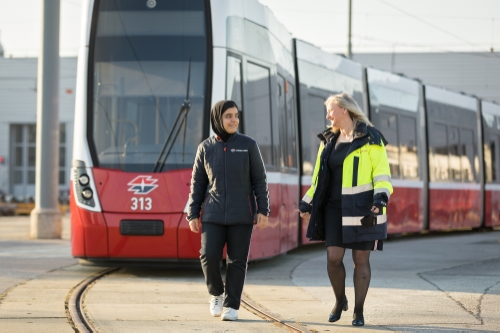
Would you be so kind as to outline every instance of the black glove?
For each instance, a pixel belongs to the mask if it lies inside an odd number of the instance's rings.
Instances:
[[[374,199],[373,204],[373,206],[377,207],[379,210],[380,211],[376,214],[382,214],[383,212],[383,207],[386,207],[387,205],[387,196],[384,194],[380,195],[378,195],[378,197]]]
[[[381,215],[383,212],[383,206],[379,204],[374,204],[373,206],[377,208],[378,208],[378,213],[372,212],[373,214],[377,215]]]
[[[299,204],[299,211],[302,213],[311,213],[312,211],[312,205],[302,200],[301,200]]]
[[[377,218],[373,213],[365,216],[360,220],[363,227],[368,228],[372,227],[376,225],[377,225]]]

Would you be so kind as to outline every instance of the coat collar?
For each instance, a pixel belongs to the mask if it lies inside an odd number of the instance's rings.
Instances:
[[[329,127],[327,128],[321,132],[317,134],[317,136],[324,144],[332,138],[332,137],[336,134],[331,131],[331,127]]]
[[[235,134],[230,135],[230,136],[226,142],[224,142],[220,136],[216,135],[214,135],[215,139],[220,142],[224,143],[228,144],[227,143],[232,141],[236,139],[236,137],[240,134],[237,132],[233,133]]]
[[[328,127],[317,135],[318,138],[326,144],[326,142],[333,138],[336,140],[339,135],[340,131],[335,132],[332,132],[331,127]],[[365,123],[359,122],[361,123],[358,123],[353,133],[354,139],[360,138],[365,136],[369,133],[368,130],[367,126]]]
[[[359,122],[356,127],[353,134],[354,136],[353,142],[349,151],[349,153],[354,150],[368,143],[378,145],[385,145],[389,144],[385,138],[378,130],[371,126],[369,126],[365,123]],[[331,127],[329,127],[317,135],[325,145],[329,140],[336,141],[339,135],[340,135],[340,131],[334,134],[331,130]]]

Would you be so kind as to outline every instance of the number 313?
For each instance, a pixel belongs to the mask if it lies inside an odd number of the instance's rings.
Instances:
[[[152,208],[152,199],[148,197],[146,198],[142,197],[138,198],[136,197],[132,197],[131,200],[132,200],[132,204],[131,209],[134,210],[151,210]]]

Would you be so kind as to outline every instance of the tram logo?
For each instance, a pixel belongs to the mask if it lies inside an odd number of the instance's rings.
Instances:
[[[155,179],[150,176],[138,176],[128,183],[129,187],[128,191],[134,192],[134,194],[138,194],[143,195],[147,194],[151,192],[159,186],[155,183],[157,183],[159,179]]]

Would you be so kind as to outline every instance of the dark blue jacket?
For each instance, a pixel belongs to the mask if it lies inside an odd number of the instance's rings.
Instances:
[[[269,197],[265,167],[257,144],[255,140],[243,134],[235,133],[225,142],[214,136],[207,139],[199,145],[193,168],[191,184],[191,189],[187,220],[202,217],[202,222],[222,224],[250,224],[257,220],[257,212],[267,216],[270,212]]]

